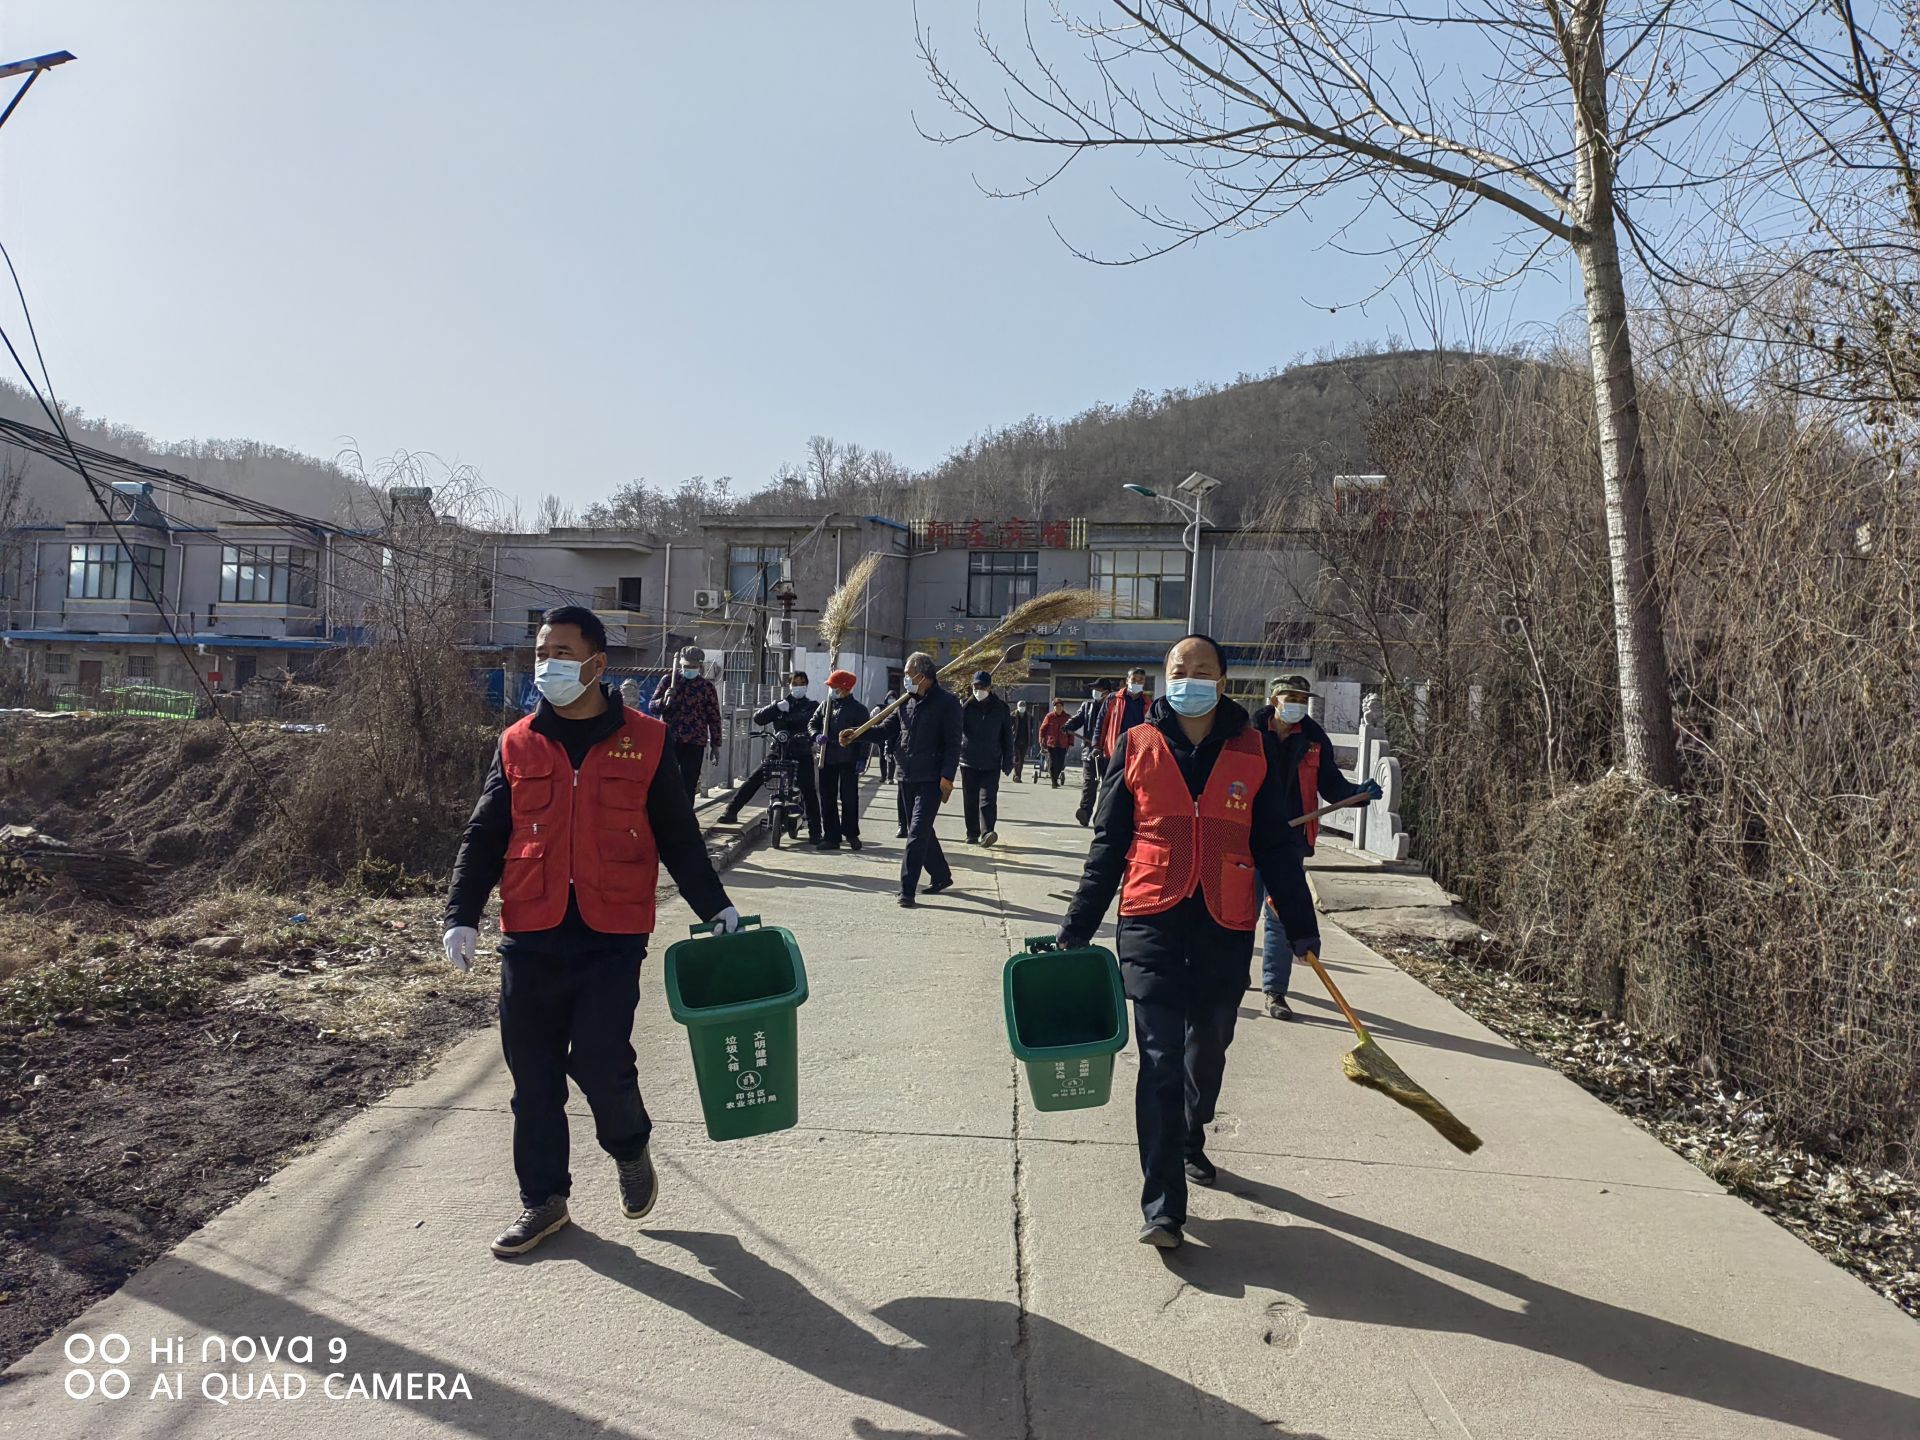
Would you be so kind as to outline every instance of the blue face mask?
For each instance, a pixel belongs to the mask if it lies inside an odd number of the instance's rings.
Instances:
[[[1308,710],[1307,704],[1303,702],[1282,702],[1278,708],[1278,716],[1283,723],[1292,724],[1297,724],[1307,716]]]
[[[1210,713],[1216,708],[1218,701],[1218,682],[1210,679],[1179,678],[1168,681],[1167,702],[1177,714],[1190,718],[1196,718]]]

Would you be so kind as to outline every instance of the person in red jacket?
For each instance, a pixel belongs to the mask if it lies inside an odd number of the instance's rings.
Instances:
[[[1166,691],[1140,724],[1117,736],[1099,795],[1086,869],[1057,936],[1063,948],[1089,944],[1118,890],[1120,899],[1117,951],[1134,1013],[1139,1065],[1134,1111],[1144,1179],[1141,1242],[1168,1249],[1181,1245],[1187,1213],[1187,1180],[1211,1185],[1216,1172],[1204,1153],[1204,1126],[1213,1119],[1241,998],[1249,983],[1259,881],[1263,880],[1291,935],[1315,934],[1312,900],[1290,848],[1288,819],[1298,811],[1298,775],[1284,765],[1277,738],[1252,728],[1245,709],[1221,695],[1225,657],[1214,639],[1192,634],[1175,645],[1166,658]]]
[[[1064,698],[1057,696],[1052,701],[1051,708],[1040,724],[1039,734],[1051,788],[1060,788],[1067,757],[1073,743],[1068,728],[1069,719]]]
[[[607,670],[605,626],[590,609],[568,605],[547,612],[536,638],[536,685],[542,698],[534,714],[507,728],[459,848],[446,907],[445,950],[451,963],[465,971],[475,956],[478,921],[497,882],[501,897],[500,1039],[513,1083],[513,1157],[523,1212],[491,1245],[498,1256],[523,1254],[568,1223],[568,1078],[578,1085],[593,1113],[597,1142],[614,1159],[625,1216],[641,1219],[653,1209],[659,1185],[649,1152],[651,1122],[643,1103],[631,1041],[641,964],[656,923],[656,889],[663,862],[694,913],[726,933],[739,929],[739,917],[714,872],[663,722],[629,709],[601,683]]]

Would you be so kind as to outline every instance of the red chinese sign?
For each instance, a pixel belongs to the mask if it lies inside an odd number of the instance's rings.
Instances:
[[[963,521],[935,520],[916,521],[912,527],[916,541],[930,548],[982,550],[1073,549],[1086,548],[1085,520],[1079,519],[1032,519],[1013,517],[1001,521],[974,518]]]

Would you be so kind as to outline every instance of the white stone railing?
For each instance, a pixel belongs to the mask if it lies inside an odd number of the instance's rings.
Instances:
[[[1401,761],[1395,756],[1370,697],[1361,707],[1357,731],[1327,731],[1337,749],[1353,751],[1354,763],[1342,771],[1357,784],[1370,778],[1378,781],[1385,795],[1378,801],[1330,813],[1321,819],[1322,830],[1338,835],[1360,850],[1387,860],[1406,860],[1410,851],[1410,837],[1402,827],[1400,812],[1404,790]],[[1317,711],[1323,703],[1317,696],[1313,704]]]

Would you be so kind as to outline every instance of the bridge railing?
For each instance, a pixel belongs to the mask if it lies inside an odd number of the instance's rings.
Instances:
[[[1363,706],[1357,731],[1328,732],[1343,762],[1343,773],[1357,784],[1371,778],[1380,784],[1385,795],[1378,801],[1330,813],[1321,820],[1323,830],[1339,836],[1360,851],[1388,860],[1406,860],[1410,852],[1410,838],[1400,822],[1405,785],[1400,760],[1395,754],[1371,701]]]

